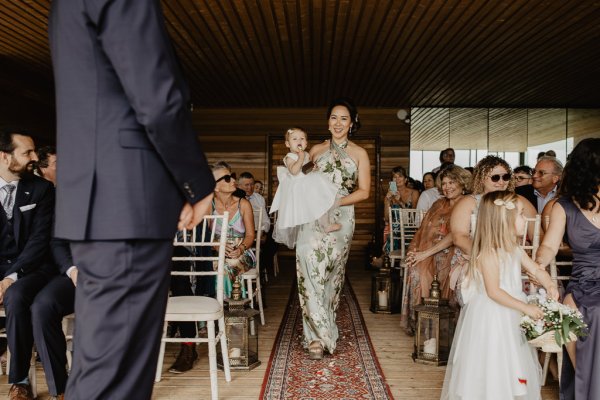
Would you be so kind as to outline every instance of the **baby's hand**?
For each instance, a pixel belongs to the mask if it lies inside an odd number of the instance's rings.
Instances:
[[[535,320],[543,318],[543,312],[537,305],[531,304],[527,304],[525,307],[525,314],[529,316],[533,319]]]

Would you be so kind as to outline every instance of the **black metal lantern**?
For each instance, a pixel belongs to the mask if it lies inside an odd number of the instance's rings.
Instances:
[[[371,305],[370,310],[374,313],[381,313],[388,314],[399,313],[401,310],[401,288],[400,271],[397,269],[391,269],[389,257],[386,254],[382,267],[372,275]]]
[[[249,370],[253,369],[262,363],[258,359],[258,335],[255,317],[260,313],[249,307],[250,299],[241,299],[241,294],[240,283],[237,281],[233,283],[231,299],[226,300],[227,306],[225,313],[225,329],[227,337],[230,368],[233,370]],[[222,359],[220,353],[217,361],[219,368],[223,368]]]
[[[417,331],[415,337],[413,360],[419,363],[438,366],[447,364],[455,328],[454,323],[455,311],[448,306],[448,300],[441,298],[440,285],[437,279],[437,275],[434,275],[434,279],[431,286],[430,296],[423,299],[424,304],[414,307],[417,314]]]

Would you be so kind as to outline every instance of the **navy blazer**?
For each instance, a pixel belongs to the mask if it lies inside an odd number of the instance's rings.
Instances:
[[[56,88],[58,152],[56,223],[55,233],[58,238],[80,240],[172,239],[184,201],[194,204],[214,190],[214,180],[192,126],[188,91],[165,28],[159,0],[53,0],[49,23],[49,32]]]
[[[36,176],[32,175],[22,178],[18,183],[13,211],[13,224],[14,236],[19,254],[9,270],[3,276],[7,276],[15,272],[21,277],[35,271],[39,271],[50,274],[55,271],[49,257],[49,247],[51,235],[54,206],[54,188],[51,182]],[[0,223],[4,223],[5,219],[1,218]]]
[[[515,192],[530,201],[536,211],[538,207],[537,198],[534,192],[534,187],[530,184],[526,185],[523,185],[515,188]]]

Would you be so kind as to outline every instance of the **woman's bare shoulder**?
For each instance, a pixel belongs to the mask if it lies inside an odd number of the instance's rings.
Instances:
[[[319,155],[326,151],[329,146],[329,142],[330,141],[326,140],[320,143],[319,143],[312,146],[309,153],[311,157],[314,157],[315,155]]]

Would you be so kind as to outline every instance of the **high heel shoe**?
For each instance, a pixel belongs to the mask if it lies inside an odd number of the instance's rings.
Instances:
[[[309,355],[309,359],[314,360],[319,360],[323,359],[323,354],[324,352],[323,347],[320,341],[315,340],[310,343],[308,349]]]

